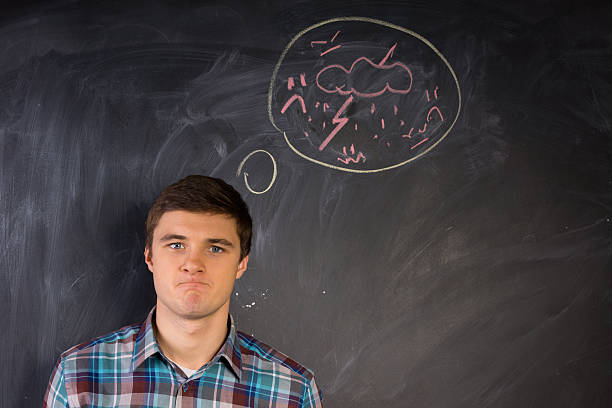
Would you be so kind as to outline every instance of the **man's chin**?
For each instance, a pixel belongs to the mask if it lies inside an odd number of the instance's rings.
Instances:
[[[206,317],[210,315],[210,310],[202,306],[197,307],[193,305],[188,305],[190,306],[183,305],[181,312],[181,317],[190,320],[198,320]]]
[[[185,313],[180,316],[185,320],[194,321],[196,321],[201,320],[207,317],[209,317],[209,315],[204,313],[198,313],[195,312],[191,313]]]

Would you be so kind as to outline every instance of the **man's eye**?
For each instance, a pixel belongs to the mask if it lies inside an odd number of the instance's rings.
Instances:
[[[169,247],[173,249],[183,249],[184,247],[182,243],[178,242],[174,243],[169,244]]]
[[[221,253],[225,250],[224,249],[218,246],[213,246],[215,245],[211,246],[210,251],[213,253]]]

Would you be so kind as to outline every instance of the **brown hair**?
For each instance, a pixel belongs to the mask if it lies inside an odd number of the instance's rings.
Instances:
[[[228,215],[236,221],[238,234],[240,239],[240,255],[241,259],[249,254],[251,245],[252,229],[252,220],[249,214],[247,205],[236,190],[222,180],[216,178],[199,175],[190,175],[169,186],[163,190],[153,204],[148,214],[145,225],[146,231],[146,246],[150,251],[153,239],[153,232],[163,214],[168,211],[179,210],[204,213]]]

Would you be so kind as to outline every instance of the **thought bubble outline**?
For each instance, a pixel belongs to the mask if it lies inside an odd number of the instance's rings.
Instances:
[[[247,190],[254,194],[263,194],[270,190],[276,179],[277,175],[277,167],[276,162],[273,156],[267,151],[262,149],[258,149],[248,154],[240,163],[236,173],[236,177],[239,176],[246,161],[252,156],[257,153],[264,153],[269,156],[272,162],[273,166],[273,173],[272,178],[268,186],[262,191],[257,191],[252,189],[248,182],[248,173],[245,171],[243,174],[244,180]]]
[[[301,31],[287,44],[274,68],[269,87],[268,98],[268,116],[271,123],[283,136],[289,147],[299,156],[305,159],[322,166],[338,170],[355,173],[374,173],[392,169],[402,166],[426,154],[438,145],[450,132],[458,119],[462,105],[462,101],[460,88],[456,74],[450,64],[442,53],[428,40],[417,33],[403,27],[381,20],[364,17],[353,16],[351,17],[340,17],[326,20],[310,26]],[[272,108],[274,84],[276,81],[280,67],[286,55],[296,41],[302,36],[308,32],[327,24],[344,21],[348,22],[352,21],[365,22],[381,25],[390,28],[403,32],[416,38],[426,44],[444,63],[451,73],[457,89],[458,103],[457,112],[451,124],[444,134],[434,143],[421,153],[402,162],[385,167],[376,169],[351,169],[333,165],[310,157],[301,152],[291,144],[285,132],[278,127],[274,120]]]

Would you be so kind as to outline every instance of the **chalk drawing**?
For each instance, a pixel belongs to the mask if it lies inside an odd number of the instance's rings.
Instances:
[[[268,89],[268,116],[271,123],[282,135],[286,143],[298,156],[320,165],[347,172],[370,173],[388,170],[404,165],[430,152],[449,134],[457,121],[461,110],[461,93],[456,74],[443,54],[427,39],[410,30],[384,21],[361,17],[341,17],[320,22],[302,30],[287,44],[274,68]],[[379,149],[380,142],[388,148]],[[292,79],[300,77],[299,83]]]
[[[247,190],[254,194],[263,194],[270,190],[270,189],[274,183],[277,176],[277,167],[276,162],[274,158],[270,153],[265,150],[256,150],[248,154],[241,162],[238,168],[236,175],[237,177],[241,175],[240,174],[244,165],[249,158],[255,154],[260,153],[264,153],[269,157],[272,162],[273,166],[273,172],[271,180],[268,186],[264,190],[260,191],[255,190],[249,185],[248,180],[248,174],[246,171],[243,173],[244,181]]]
[[[365,161],[366,159],[365,155],[361,151],[357,152],[357,156],[354,156],[356,151],[354,146],[352,143],[348,152],[346,146],[344,146],[342,152],[342,156],[337,158],[337,160],[347,165],[349,162],[356,163],[360,161]]]
[[[346,99],[344,103],[336,113],[332,119],[332,123],[336,125],[336,126],[329,134],[319,147],[319,150],[323,150],[327,145],[333,138],[344,126],[348,122],[348,118],[340,117],[344,112],[353,99],[352,95]]]
[[[332,64],[325,67],[318,72],[316,76],[316,83],[318,88],[324,92],[330,94],[337,93],[344,96],[352,94],[364,98],[371,98],[379,96],[387,92],[401,94],[405,94],[409,93],[412,85],[412,74],[409,68],[401,62],[396,62],[387,66],[385,63],[392,54],[397,44],[394,44],[383,58],[379,64],[375,63],[365,56],[360,57],[353,61],[349,69],[339,64]],[[397,68],[396,76],[400,76],[404,75],[409,81],[402,82],[404,86],[400,89],[395,89],[386,81],[383,88],[372,92],[366,92],[360,91],[352,87],[349,89],[343,89],[346,87],[347,77],[353,74],[353,70],[362,62],[366,63],[368,68],[373,72],[368,76],[376,76],[376,70],[393,70]],[[329,70],[339,70],[345,74],[340,86],[334,83],[331,87],[322,85],[321,86],[320,77],[329,71]],[[372,114],[374,109],[374,104],[372,104]]]

